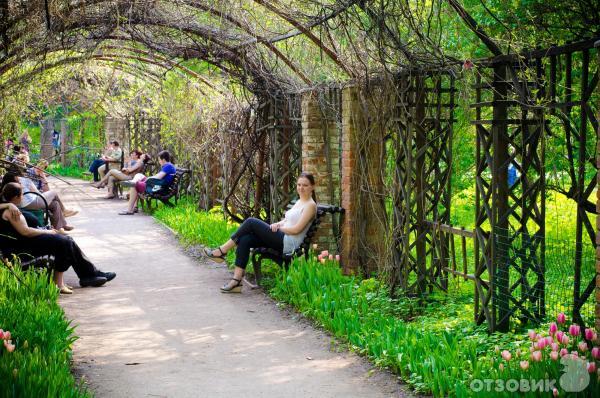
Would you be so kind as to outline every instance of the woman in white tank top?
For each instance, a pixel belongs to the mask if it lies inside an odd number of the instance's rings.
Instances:
[[[242,279],[249,259],[250,249],[258,247],[267,247],[275,250],[281,254],[292,253],[301,245],[312,220],[316,217],[317,207],[314,190],[315,181],[313,175],[306,173],[301,173],[297,181],[297,190],[299,198],[292,208],[286,212],[285,217],[282,221],[270,225],[259,219],[251,218],[245,220],[227,242],[215,249],[205,249],[205,255],[216,262],[224,262],[226,253],[231,249],[236,248],[236,256],[234,274],[230,282],[221,287],[221,293],[240,293],[242,289]]]

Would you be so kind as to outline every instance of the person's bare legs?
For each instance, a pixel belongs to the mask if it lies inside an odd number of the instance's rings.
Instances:
[[[225,255],[228,251],[236,246],[236,244],[233,240],[229,239],[226,243],[220,246],[216,249],[212,251],[213,256],[218,256]]]
[[[241,283],[242,279],[244,276],[245,271],[243,268],[235,266],[234,271],[233,277],[229,282],[224,285],[222,289],[229,290],[237,286]]]
[[[127,212],[133,212],[137,202],[139,196],[137,191],[136,191],[135,187],[131,187],[129,193],[130,197],[129,199]]]
[[[65,273],[55,271],[54,274],[54,281],[57,286],[59,289],[61,294],[71,294],[72,290],[67,286],[64,283],[63,274]]]

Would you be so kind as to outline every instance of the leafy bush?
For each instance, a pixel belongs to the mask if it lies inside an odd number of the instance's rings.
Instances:
[[[0,397],[89,397],[89,393],[81,389],[76,383],[70,371],[71,347],[76,338],[73,334],[73,329],[65,318],[62,308],[57,303],[58,292],[46,273],[37,271],[23,272],[17,268],[10,270],[4,265],[0,265],[0,328],[10,332],[9,336],[4,335],[0,340],[5,340],[0,347]]]

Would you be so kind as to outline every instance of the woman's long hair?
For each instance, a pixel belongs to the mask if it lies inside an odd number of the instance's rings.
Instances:
[[[314,190],[315,184],[315,179],[313,175],[309,173],[305,172],[301,172],[301,174],[297,177],[300,178],[306,178],[310,183],[313,188],[312,194],[312,198],[317,204],[317,199],[315,189]]]

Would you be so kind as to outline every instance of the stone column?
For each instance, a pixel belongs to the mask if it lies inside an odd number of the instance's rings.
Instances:
[[[316,189],[317,201],[322,204],[328,204],[340,206],[340,183],[339,152],[340,132],[336,122],[335,105],[335,99],[330,91],[325,93],[316,91],[303,93],[302,100],[302,170],[314,175],[316,182]],[[338,244],[336,234],[339,227],[329,213],[322,219],[317,235],[312,241],[318,245],[318,250],[328,250],[333,253],[338,252]],[[319,100],[320,95],[323,103],[328,102],[327,106],[322,106]]]

